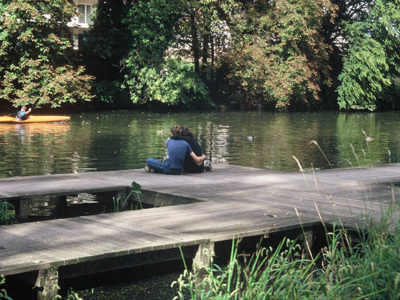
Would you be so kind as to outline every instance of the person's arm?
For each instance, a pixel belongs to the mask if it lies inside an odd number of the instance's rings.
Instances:
[[[196,164],[200,166],[202,164],[206,157],[204,154],[202,156],[198,156],[193,152],[191,152],[190,155],[194,160],[196,163]]]
[[[31,108],[29,108],[28,111],[25,112],[26,115],[30,113],[31,112]]]

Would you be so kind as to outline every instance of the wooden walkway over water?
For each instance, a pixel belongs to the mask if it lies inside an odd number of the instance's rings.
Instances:
[[[142,185],[142,190],[178,198],[182,204],[135,211],[97,215],[5,226],[0,226],[0,274],[9,275],[39,272],[37,286],[44,286],[40,281],[44,271],[53,266],[59,267],[59,276],[72,276],[103,269],[135,265],[153,261],[171,256],[170,249],[179,257],[178,247],[183,246],[190,250],[208,242],[221,242],[239,236],[247,237],[263,235],[300,228],[300,222],[306,230],[321,223],[321,218],[327,224],[340,221],[349,226],[356,226],[366,214],[380,218],[382,209],[387,209],[399,198],[400,164],[381,166],[330,170],[302,173],[287,173],[221,164],[215,166],[212,172],[179,176],[146,173],[143,169],[106,172],[11,178],[0,180],[0,199],[25,199],[28,206],[30,197],[41,195],[63,196],[83,192],[92,193],[125,190],[135,181]],[[68,269],[69,266],[78,266],[77,270]],[[199,202],[188,201],[184,204],[189,199],[195,199]],[[93,262],[90,270],[86,267]]]

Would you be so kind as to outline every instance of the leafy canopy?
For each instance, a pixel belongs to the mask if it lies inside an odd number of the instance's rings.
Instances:
[[[349,47],[344,59],[344,66],[339,78],[341,85],[337,88],[338,96],[338,103],[340,108],[355,108],[359,107],[363,108],[374,109],[386,90],[392,88],[395,84],[395,77],[400,75],[400,12],[399,7],[400,1],[396,0],[376,0],[367,8],[370,13],[365,16],[365,19],[355,22],[344,23],[346,32],[348,37]]]
[[[131,7],[126,23],[132,35],[132,45],[131,50],[125,62],[126,73],[123,87],[129,88],[131,100],[135,103],[145,103],[149,101],[157,101],[171,105],[177,105],[184,104],[188,106],[199,104],[205,106],[209,104],[207,87],[204,82],[200,80],[198,74],[192,71],[191,64],[168,57],[168,52],[173,44],[174,38],[175,26],[182,15],[185,2],[181,0],[168,1],[156,0],[140,1]]]
[[[255,4],[238,4],[228,22],[234,32],[231,50],[225,55],[223,63],[228,66],[227,77],[231,92],[241,94],[246,103],[262,106],[269,105],[281,110],[287,109],[293,102],[306,103],[310,100],[318,100],[322,85],[329,84],[329,71],[328,60],[329,46],[323,42],[322,33],[322,24],[325,18],[335,14],[335,6],[326,0],[307,1],[279,0],[277,1],[259,1]]]
[[[72,37],[67,24],[75,14],[75,9],[72,3],[66,0],[16,0],[0,5],[1,18],[0,23],[0,62],[0,98],[9,101],[15,106],[30,104],[41,106],[46,104],[52,107],[58,107],[63,103],[81,100],[87,101],[91,99],[89,82],[92,78],[84,74],[84,68],[76,65],[71,41]]]

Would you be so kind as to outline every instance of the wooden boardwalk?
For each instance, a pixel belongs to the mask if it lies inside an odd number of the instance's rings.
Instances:
[[[373,167],[327,170],[304,173],[286,173],[220,164],[211,172],[178,176],[147,173],[142,170],[134,170],[0,179],[0,199],[28,199],[34,196],[46,194],[60,196],[83,192],[93,193],[127,189],[133,180],[142,185],[142,190],[179,197],[184,204],[186,198],[200,201],[185,204],[141,210],[20,224],[0,227],[0,274],[9,275],[31,272],[40,272],[54,266],[62,268],[68,266],[121,259],[120,264],[127,256],[133,262],[138,255],[142,264],[146,255],[162,255],[163,251],[181,246],[194,247],[205,243],[229,240],[237,236],[256,236],[299,228],[301,223],[304,228],[311,228],[323,221],[329,225],[339,220],[350,227],[362,221],[362,216],[369,215],[380,218],[382,209],[387,209],[396,201],[400,192],[396,184],[400,182],[400,164]]]

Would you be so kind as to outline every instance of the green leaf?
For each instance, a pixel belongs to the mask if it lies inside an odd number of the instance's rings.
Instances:
[[[142,186],[134,181],[133,181],[131,185],[133,189],[137,191],[141,189],[142,187]]]

